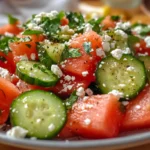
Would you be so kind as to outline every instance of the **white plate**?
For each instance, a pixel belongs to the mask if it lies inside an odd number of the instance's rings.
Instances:
[[[141,131],[138,131],[130,133],[123,134],[118,137],[109,139],[93,140],[69,141],[65,141],[47,140],[40,140],[22,139],[17,139],[6,136],[6,134],[1,132],[0,135],[0,143],[2,143],[8,145],[14,146],[22,148],[26,148],[34,150],[34,149],[38,150],[42,149],[43,150],[73,150],[77,149],[84,150],[108,150],[119,149],[137,146],[142,145],[148,143],[150,143],[150,130]]]

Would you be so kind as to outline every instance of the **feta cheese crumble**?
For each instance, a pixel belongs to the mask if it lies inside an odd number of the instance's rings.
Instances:
[[[74,34],[74,30],[69,28],[69,26],[67,25],[59,27],[61,28],[61,32],[65,34]]]
[[[131,23],[130,22],[126,22],[122,23],[123,22],[117,22],[116,25],[115,29],[118,29],[127,30],[131,27]]]
[[[87,71],[83,71],[82,74],[83,77],[85,77],[90,73]]]
[[[113,57],[119,60],[120,60],[123,54],[123,51],[120,49],[116,49],[112,51],[111,54]]]
[[[127,39],[128,35],[123,31],[119,29],[115,31],[115,34],[120,36],[124,39]]]
[[[88,125],[92,122],[91,121],[89,118],[86,118],[84,121],[85,124]]]
[[[148,37],[145,37],[144,42],[145,40],[146,46],[148,49],[150,46],[150,36],[146,36]]]
[[[111,38],[109,35],[105,34],[106,35],[102,36],[102,40],[106,42],[108,42],[112,39]]]
[[[80,97],[83,97],[85,94],[84,88],[83,87],[79,87],[76,92],[76,95]]]
[[[25,138],[26,134],[27,136],[28,131],[25,129],[19,126],[15,126],[17,127],[14,127],[7,131],[6,134],[7,135],[14,138]]]
[[[4,78],[10,81],[11,80],[11,76],[8,70],[1,67],[0,68],[0,77]]]
[[[106,56],[104,50],[101,48],[97,48],[96,51],[96,55],[100,57],[105,57]]]
[[[136,69],[134,67],[130,66],[128,68],[127,66],[127,71],[134,71]]]
[[[112,90],[112,91],[108,93],[111,94],[112,94],[120,98],[121,98],[125,95],[123,93],[118,91],[119,90]]]
[[[54,130],[55,129],[55,125],[54,124],[50,124],[48,127],[48,131],[50,131],[50,132]]]
[[[92,25],[88,23],[85,24],[84,33],[87,32],[92,31]]]
[[[110,50],[110,43],[108,42],[102,42],[102,46],[104,51],[109,52]]]
[[[63,74],[61,70],[58,65],[52,65],[51,67],[51,71],[56,75],[59,77],[62,77]]]

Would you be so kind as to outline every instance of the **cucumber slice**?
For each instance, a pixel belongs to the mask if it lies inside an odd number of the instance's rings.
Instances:
[[[66,121],[66,109],[64,104],[61,99],[52,93],[40,90],[33,90],[24,93],[14,100],[11,106],[10,116],[11,122],[13,126],[19,126],[27,130],[28,130],[28,132],[27,136],[30,137],[35,137],[39,139],[46,139],[55,137],[60,131],[63,127]]]
[[[147,76],[150,83],[150,56],[138,56],[139,60],[142,60],[140,61],[144,62],[147,72]]]
[[[96,71],[96,78],[98,86],[98,87],[102,93],[108,93],[114,90],[116,90],[123,94],[123,97],[121,98],[125,98],[127,99],[135,97],[141,89],[145,86],[146,82],[146,73],[144,64],[140,61],[131,55],[124,54],[120,60],[118,60],[111,56],[109,56],[103,59],[99,64]]]
[[[32,84],[46,87],[53,86],[56,84],[59,79],[58,78],[58,77],[49,70],[42,64],[38,62],[30,61],[21,61],[17,63],[16,68],[16,72],[20,79],[30,84]]]
[[[53,64],[56,64],[60,62],[61,60],[61,55],[65,47],[65,45],[61,43],[43,43],[45,42],[41,43],[40,44],[38,47],[38,55],[40,60],[43,64],[49,68],[51,68],[49,67]]]

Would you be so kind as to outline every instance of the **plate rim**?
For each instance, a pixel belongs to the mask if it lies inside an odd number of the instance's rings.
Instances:
[[[20,147],[37,148],[101,148],[119,148],[121,147],[126,148],[141,145],[145,144],[150,142],[150,131],[142,133],[137,133],[133,135],[130,135],[119,137],[107,139],[90,140],[72,141],[63,141],[45,140],[38,140],[24,139],[20,139],[9,137],[5,134],[4,133],[0,133],[0,143],[2,143],[8,145],[8,144],[14,146]]]

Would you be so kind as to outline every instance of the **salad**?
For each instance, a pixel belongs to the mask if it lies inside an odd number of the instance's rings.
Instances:
[[[130,131],[150,127],[150,35],[150,25],[138,23],[131,24],[122,20],[120,16],[110,16],[95,18],[87,20],[81,13],[73,12],[62,12],[52,11],[48,13],[42,12],[31,17],[28,21],[21,25],[19,20],[10,15],[8,17],[10,23],[0,28],[0,121],[1,128],[6,124],[10,124],[10,128],[5,134],[17,138],[53,139],[53,138],[66,139],[73,137],[78,136],[88,139],[110,138],[118,136],[122,132]]]

